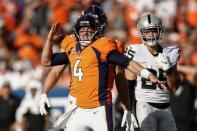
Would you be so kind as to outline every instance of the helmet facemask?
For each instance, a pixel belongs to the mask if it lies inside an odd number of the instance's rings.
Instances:
[[[76,37],[77,37],[78,41],[80,44],[81,45],[85,47],[89,45],[95,40],[98,38],[99,30],[98,31],[99,25],[99,23],[95,21],[97,20],[93,18],[94,17],[87,15],[83,15],[85,16],[82,16],[78,19],[76,24],[74,28],[74,32]]]
[[[97,33],[98,32],[93,31],[95,30],[93,29],[92,28],[87,26],[88,27],[83,26],[85,27],[81,27],[79,31],[79,41],[80,45],[85,46],[85,47],[89,45],[91,43],[92,43],[95,38],[95,37]]]
[[[149,28],[144,28],[140,29],[140,35],[144,43],[152,47],[157,45],[162,37],[162,32],[161,27],[153,27]]]

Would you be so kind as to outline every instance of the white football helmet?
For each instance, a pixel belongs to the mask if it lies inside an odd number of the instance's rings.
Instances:
[[[156,45],[157,43],[158,45],[159,40],[162,38],[163,28],[161,21],[157,17],[152,14],[148,14],[143,16],[142,16],[137,25],[139,33],[140,36],[143,42],[148,45],[152,47]],[[146,35],[145,32],[149,31],[152,30],[153,30],[157,32],[157,34],[156,35],[151,37]]]

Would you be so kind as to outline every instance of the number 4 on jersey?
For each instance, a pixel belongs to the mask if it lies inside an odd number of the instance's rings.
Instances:
[[[82,81],[83,71],[82,73],[82,68],[80,67],[78,67],[78,65],[80,61],[79,59],[78,59],[75,64],[74,67],[74,76],[79,78],[77,79],[80,81]]]

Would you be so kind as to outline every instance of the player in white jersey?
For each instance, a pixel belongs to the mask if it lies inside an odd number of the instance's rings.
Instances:
[[[136,115],[139,125],[141,131],[176,131],[176,125],[173,117],[171,111],[170,107],[169,92],[172,91],[176,91],[180,83],[180,78],[177,69],[177,62],[179,58],[179,48],[175,46],[163,45],[159,44],[163,32],[163,28],[161,23],[159,19],[155,16],[151,14],[146,15],[142,16],[138,23],[139,34],[143,42],[142,44],[133,44],[127,47],[125,51],[125,55],[129,58],[134,60],[138,62],[146,68],[157,76],[161,81],[167,85],[168,89],[164,90],[157,85],[153,83],[148,80],[136,75],[136,74],[126,71],[126,75],[129,85],[129,89],[134,88],[134,97],[136,101],[136,105],[135,109],[136,111]]]

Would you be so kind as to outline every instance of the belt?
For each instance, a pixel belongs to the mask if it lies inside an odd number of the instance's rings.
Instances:
[[[161,109],[165,109],[169,107],[170,105],[170,103],[154,103],[148,102],[148,104],[156,108]]]

